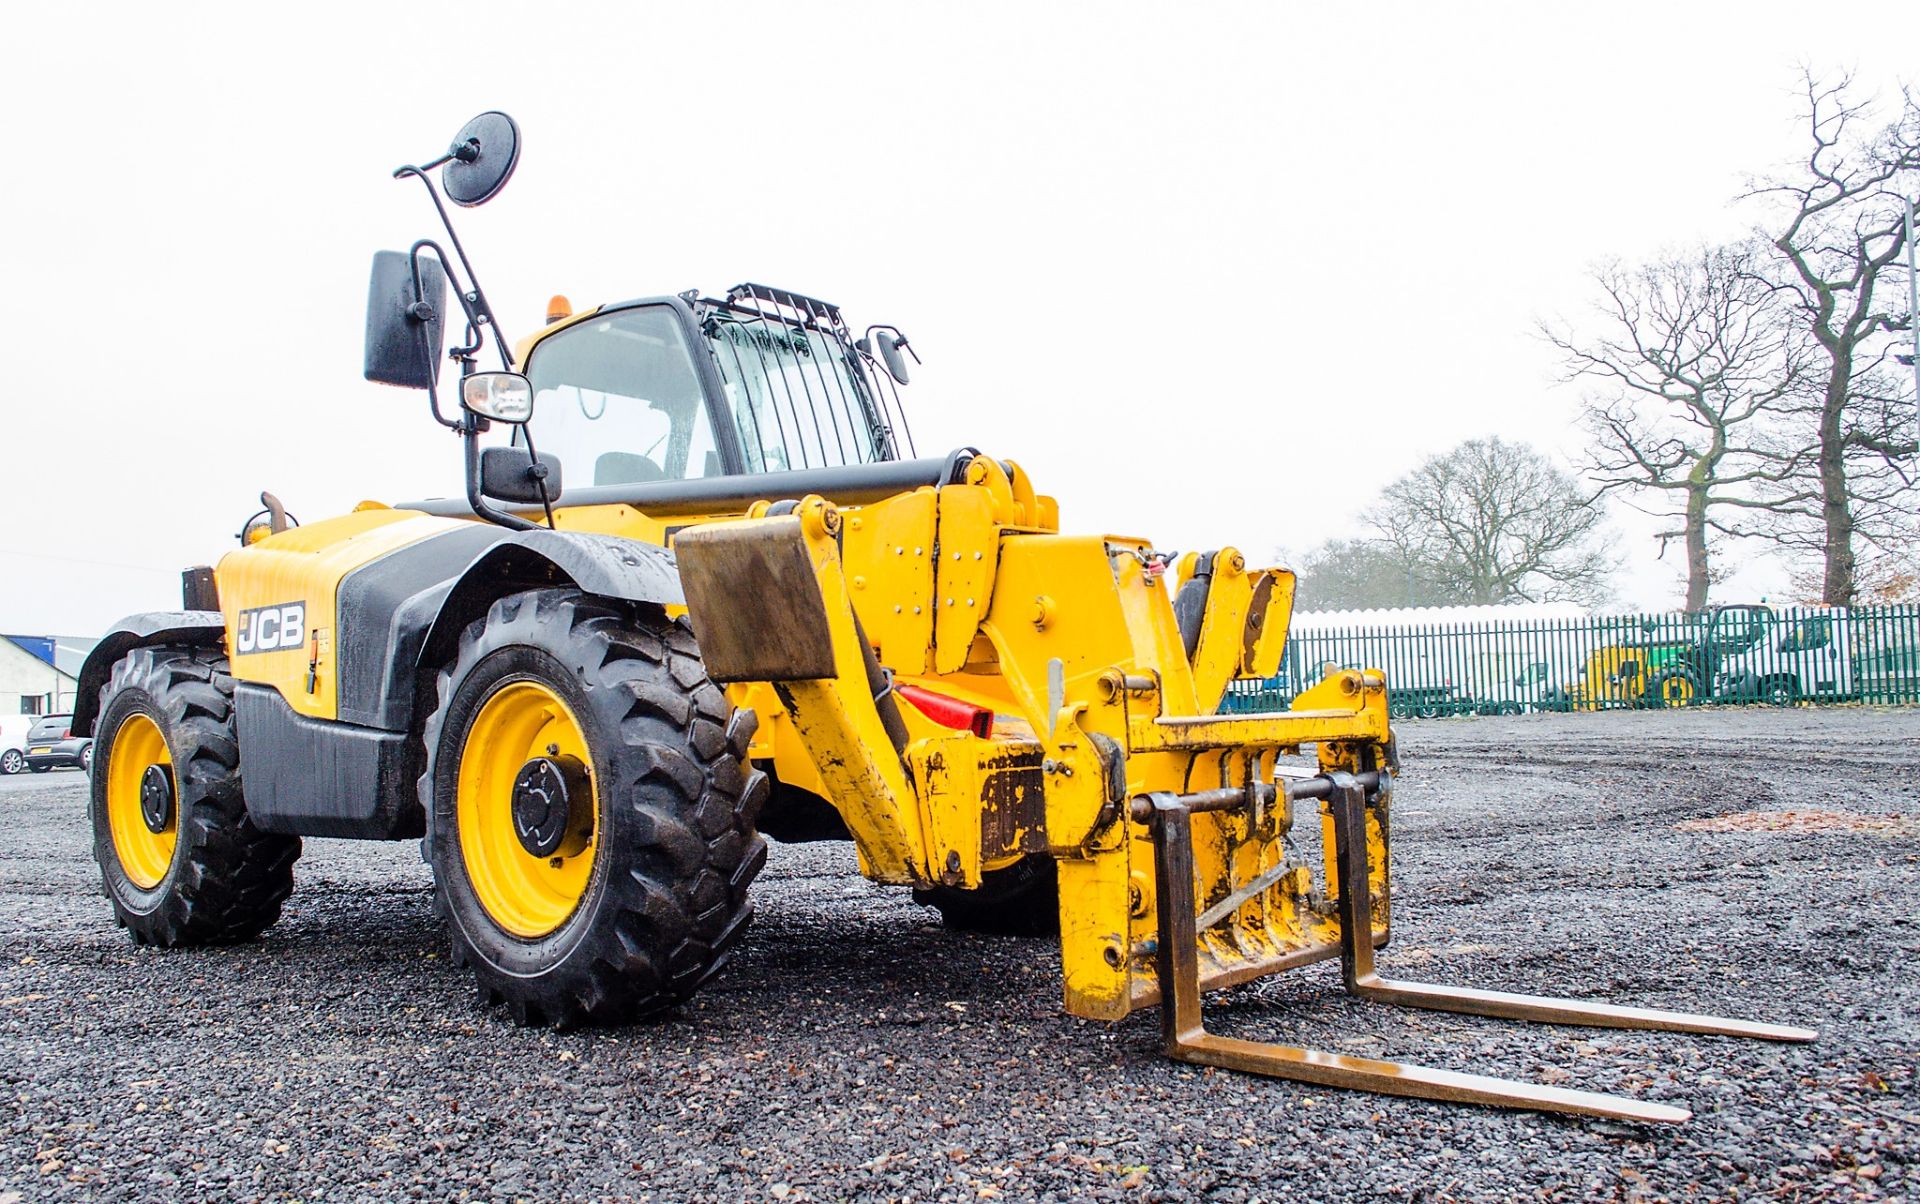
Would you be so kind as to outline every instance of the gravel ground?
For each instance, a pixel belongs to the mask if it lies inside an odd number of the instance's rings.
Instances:
[[[1175,1065],[1157,1055],[1152,1012],[1108,1026],[1066,1018],[1050,943],[947,933],[905,895],[860,881],[846,846],[777,847],[759,887],[757,925],[731,969],[678,1017],[625,1031],[524,1032],[477,1008],[431,916],[429,879],[412,846],[310,841],[285,918],[258,943],[219,951],[138,950],[114,927],[89,855],[78,774],[0,778],[10,835],[0,859],[0,1199],[431,1198],[808,1200],[1895,1199],[1920,1195],[1920,972],[1920,712],[1801,711],[1553,716],[1414,722],[1401,729],[1408,773],[1396,797],[1396,941],[1382,958],[1387,973],[1819,1025],[1813,1047],[1520,1025],[1350,1002],[1325,964],[1217,998],[1210,1014],[1217,1030],[1682,1103],[1698,1114],[1688,1126],[1659,1129],[1334,1092]],[[1690,831],[1675,824],[1737,812],[1809,810],[1909,817],[1865,831]]]

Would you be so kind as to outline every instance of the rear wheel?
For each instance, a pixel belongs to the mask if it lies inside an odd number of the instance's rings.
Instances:
[[[137,943],[171,946],[221,943],[251,938],[275,922],[293,886],[292,868],[302,849],[299,838],[260,832],[245,814],[233,717],[232,682],[225,657],[207,648],[158,647],[136,649],[116,664],[106,686],[87,762],[99,761],[89,788],[95,852],[116,917]]]
[[[18,749],[7,749],[0,752],[0,775],[10,776],[20,773],[25,767],[25,757]]]
[[[1800,701],[1801,695],[1797,680],[1789,677],[1770,679],[1763,688],[1763,694],[1765,701],[1774,706],[1795,706]]]
[[[656,1012],[684,1000],[721,968],[751,917],[748,888],[767,855],[754,820],[767,791],[764,777],[745,759],[754,726],[752,712],[735,712],[705,673],[689,628],[652,610],[635,611],[564,588],[503,597],[462,633],[455,661],[439,678],[439,707],[426,723],[427,766],[419,787],[431,820],[425,849],[456,960],[472,969],[483,1001],[501,1002],[519,1024],[613,1023]]]
[[[1044,936],[1059,932],[1057,864],[1050,856],[1033,855],[1000,869],[985,871],[980,888],[968,891],[944,886],[914,890],[915,902],[938,909],[948,928],[1005,935]]]

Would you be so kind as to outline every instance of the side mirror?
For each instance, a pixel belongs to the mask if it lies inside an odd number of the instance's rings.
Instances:
[[[462,404],[468,410],[483,417],[513,424],[525,423],[533,412],[533,392],[529,379],[521,374],[509,372],[480,372],[462,378]]]
[[[882,329],[875,332],[874,339],[881,357],[889,373],[895,381],[902,385],[909,384],[909,372],[901,350],[906,341],[894,332]]]
[[[480,491],[485,496],[512,503],[540,504],[543,500],[541,488],[544,484],[546,501],[557,498],[561,491],[561,465],[557,456],[541,452],[536,462],[522,446],[487,447],[481,454],[480,471]]]
[[[511,117],[498,111],[488,111],[471,120],[455,137],[442,167],[442,185],[449,199],[461,207],[475,207],[493,198],[510,179],[517,164],[520,145],[519,129]]]
[[[364,375],[367,380],[410,388],[433,389],[443,344],[445,273],[438,261],[424,256],[412,261],[407,253],[383,251],[374,256],[369,289],[365,341]],[[419,288],[415,287],[413,263],[418,264]]]

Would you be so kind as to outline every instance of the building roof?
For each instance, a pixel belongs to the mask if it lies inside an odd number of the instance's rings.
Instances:
[[[76,680],[86,656],[99,641],[99,637],[32,635],[0,633],[0,637],[54,667],[62,674]]]

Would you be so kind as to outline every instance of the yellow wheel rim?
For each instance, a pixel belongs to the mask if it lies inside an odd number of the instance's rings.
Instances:
[[[579,851],[564,856],[536,857],[523,846],[514,826],[512,807],[514,783],[527,761],[540,757],[570,757],[590,768],[591,760],[583,730],[566,704],[547,687],[530,681],[513,681],[496,690],[482,706],[467,731],[459,762],[456,813],[463,867],[478,899],[497,926],[516,937],[535,939],[559,929],[575,911],[589,886],[597,841],[597,821]],[[579,807],[597,819],[597,785]]]
[[[151,890],[162,882],[172,862],[177,842],[179,805],[177,793],[163,830],[151,831],[142,810],[142,782],[148,768],[157,765],[171,769],[171,757],[161,730],[151,718],[138,712],[129,715],[111,736],[106,791],[107,814],[116,855],[126,877],[139,889]]]
[[[1674,678],[1666,681],[1663,685],[1662,689],[1664,700],[1668,702],[1685,703],[1690,701],[1693,693],[1691,683],[1683,678]]]

